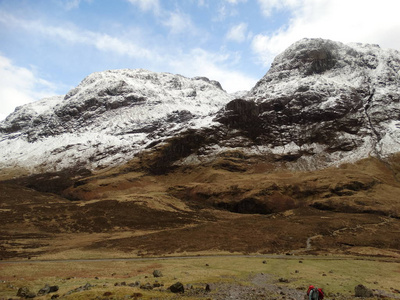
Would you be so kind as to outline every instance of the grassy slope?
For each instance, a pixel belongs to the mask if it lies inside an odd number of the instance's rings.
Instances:
[[[37,291],[47,283],[51,285],[57,285],[61,288],[57,293],[62,296],[69,291],[89,283],[97,286],[90,290],[72,294],[64,299],[94,299],[98,296],[102,296],[106,292],[112,292],[114,299],[123,299],[125,295],[143,294],[144,299],[158,298],[165,299],[177,298],[165,288],[178,281],[184,284],[191,284],[196,288],[204,289],[206,283],[214,284],[218,287],[222,283],[240,286],[259,286],[264,295],[277,296],[282,288],[299,289],[303,294],[308,284],[314,284],[324,289],[328,299],[339,293],[344,296],[351,297],[354,293],[354,287],[361,283],[370,288],[385,291],[390,294],[396,295],[395,291],[400,270],[400,263],[394,261],[364,260],[328,257],[315,258],[306,256],[301,258],[245,257],[199,257],[195,258],[141,261],[104,261],[23,263],[15,264],[0,264],[0,280],[6,281],[0,284],[0,297],[13,297],[17,293],[15,287],[27,286],[33,291]],[[126,282],[127,284],[139,281],[143,284],[148,282],[152,284],[156,281],[165,285],[156,291],[144,291],[138,288],[126,287],[114,287],[115,283]],[[151,272],[156,269],[161,270],[164,276],[160,278],[154,279]],[[183,299],[201,299],[202,294],[191,296],[182,296]],[[262,274],[257,283],[253,280],[254,276]],[[217,287],[209,296],[218,295]],[[279,278],[287,279],[288,283],[280,283]],[[40,299],[51,299],[49,295]]]
[[[400,230],[400,203],[399,199],[400,185],[395,175],[399,157],[394,157],[390,166],[374,158],[367,159],[354,164],[311,172],[278,171],[264,162],[249,163],[248,157],[236,153],[222,156],[212,164],[193,167],[184,167],[163,175],[153,175],[138,166],[137,160],[125,166],[72,180],[69,174],[44,174],[0,184],[0,216],[2,220],[0,252],[2,258],[48,257],[52,258],[117,257],[152,255],[173,255],[177,253],[221,252],[250,253],[278,253],[282,252],[305,253],[320,253],[325,252],[398,256],[400,247],[397,237]],[[54,193],[38,192],[20,185],[45,189]],[[237,166],[227,171],[226,166],[233,163]],[[254,214],[239,214],[234,211],[249,212]]]

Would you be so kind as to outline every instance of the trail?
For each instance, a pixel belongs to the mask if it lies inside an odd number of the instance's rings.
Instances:
[[[353,227],[344,227],[336,230],[331,233],[331,236],[335,236],[339,234],[343,233],[347,231],[354,231],[362,229],[368,230],[367,226],[376,227],[386,225],[386,224],[391,222],[391,218],[387,217],[381,217],[382,221],[378,223],[361,225],[357,225]],[[308,251],[312,250],[312,241],[319,238],[323,238],[324,236],[320,234],[318,234],[307,238],[306,242],[306,246],[305,248],[293,251],[294,252],[298,252],[302,250],[304,250]]]

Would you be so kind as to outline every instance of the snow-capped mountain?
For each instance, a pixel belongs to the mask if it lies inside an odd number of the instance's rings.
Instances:
[[[77,166],[93,168],[110,166],[127,161],[155,140],[160,141],[188,128],[198,128],[212,123],[212,116],[233,98],[222,89],[218,82],[210,80],[204,77],[188,78],[167,73],[156,73],[140,69],[138,70],[117,70],[94,73],[85,78],[78,86],[67,93],[64,97],[60,96],[49,98],[20,107],[0,124],[0,164],[2,169],[6,168],[21,167],[30,169],[55,170]]]
[[[22,167],[32,171],[55,170],[76,166],[91,168],[106,167],[126,162],[142,151],[157,151],[157,147],[150,148],[190,129],[204,135],[201,144],[177,163],[200,163],[211,160],[219,153],[233,148],[280,163],[285,162],[287,167],[314,169],[358,160],[372,155],[383,159],[400,150],[400,52],[393,50],[385,50],[376,45],[358,44],[345,44],[321,39],[304,39],[291,46],[276,58],[268,72],[249,93],[240,93],[241,99],[235,99],[223,90],[219,83],[203,77],[189,79],[182,76],[141,70],[118,70],[95,73],[89,76],[63,97],[53,97],[20,107],[4,121],[0,123],[0,169]]]
[[[381,49],[378,45],[356,44],[345,45],[341,43],[320,39],[304,39],[291,46],[276,58],[267,74],[260,80],[247,96],[247,101],[235,100],[227,105],[227,111],[220,117],[220,121],[234,128],[246,128],[249,135],[264,155],[288,155],[292,161],[289,165],[311,169],[348,162],[352,162],[370,155],[383,158],[400,151],[400,55],[398,51]],[[247,127],[249,118],[254,126]]]

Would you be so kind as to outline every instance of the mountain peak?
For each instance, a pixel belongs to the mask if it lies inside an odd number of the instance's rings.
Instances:
[[[20,156],[24,157],[23,167],[34,168],[41,164],[51,168],[63,168],[67,165],[82,164],[90,168],[115,164],[129,160],[139,151],[155,140],[160,141],[185,129],[196,128],[212,123],[211,116],[233,98],[224,91],[219,83],[204,77],[189,78],[168,73],[157,73],[142,69],[122,69],[94,73],[84,78],[80,84],[62,97],[46,99],[26,105],[18,109],[0,124],[1,141],[6,144],[1,153],[3,161],[1,163],[6,167],[21,163]]]
[[[168,73],[157,73],[142,69],[132,70],[128,69],[112,70],[90,74],[79,85],[64,96],[47,99],[27,105],[18,109],[0,124],[0,164],[3,169],[19,166],[30,169],[61,169],[72,166],[80,166],[92,169],[112,166],[126,162],[144,151],[158,151],[156,145],[161,145],[189,130],[196,131],[195,139],[202,142],[192,149],[186,145],[181,145],[187,158],[177,155],[181,160],[175,164],[212,161],[218,153],[237,149],[291,168],[316,169],[347,162],[353,162],[371,155],[384,159],[400,150],[400,55],[398,51],[383,49],[376,45],[362,44],[348,44],[322,39],[301,39],[276,57],[270,69],[251,91],[230,95],[224,91],[219,83],[204,77],[189,78]]]

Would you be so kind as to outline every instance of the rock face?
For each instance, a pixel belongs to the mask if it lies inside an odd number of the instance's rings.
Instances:
[[[89,76],[63,97],[53,97],[20,107],[4,121],[0,123],[0,169],[22,167],[33,171],[41,170],[52,171],[76,166],[92,169],[122,164],[140,153],[158,150],[156,145],[170,144],[162,149],[168,157],[168,165],[160,164],[165,169],[171,164],[185,164],[204,163],[215,158],[216,154],[229,150],[239,150],[245,153],[259,156],[295,169],[316,169],[347,162],[353,162],[372,155],[383,159],[400,150],[400,52],[393,50],[385,50],[376,45],[354,44],[345,45],[341,43],[320,39],[304,39],[291,46],[276,58],[268,72],[248,94],[240,93],[242,98],[235,99],[224,91],[217,82],[201,77],[191,79],[166,73],[156,73],[143,70],[118,70],[95,73]]]
[[[289,155],[295,159],[297,164],[310,167],[313,165],[322,166],[348,161],[353,161],[371,155],[385,157],[400,150],[400,52],[392,50],[384,50],[375,45],[352,44],[348,45],[323,39],[304,39],[294,44],[276,58],[267,74],[259,81],[244,100],[237,99],[227,104],[225,112],[219,116],[218,120],[226,125],[240,130],[256,145],[265,147],[274,154]]]

